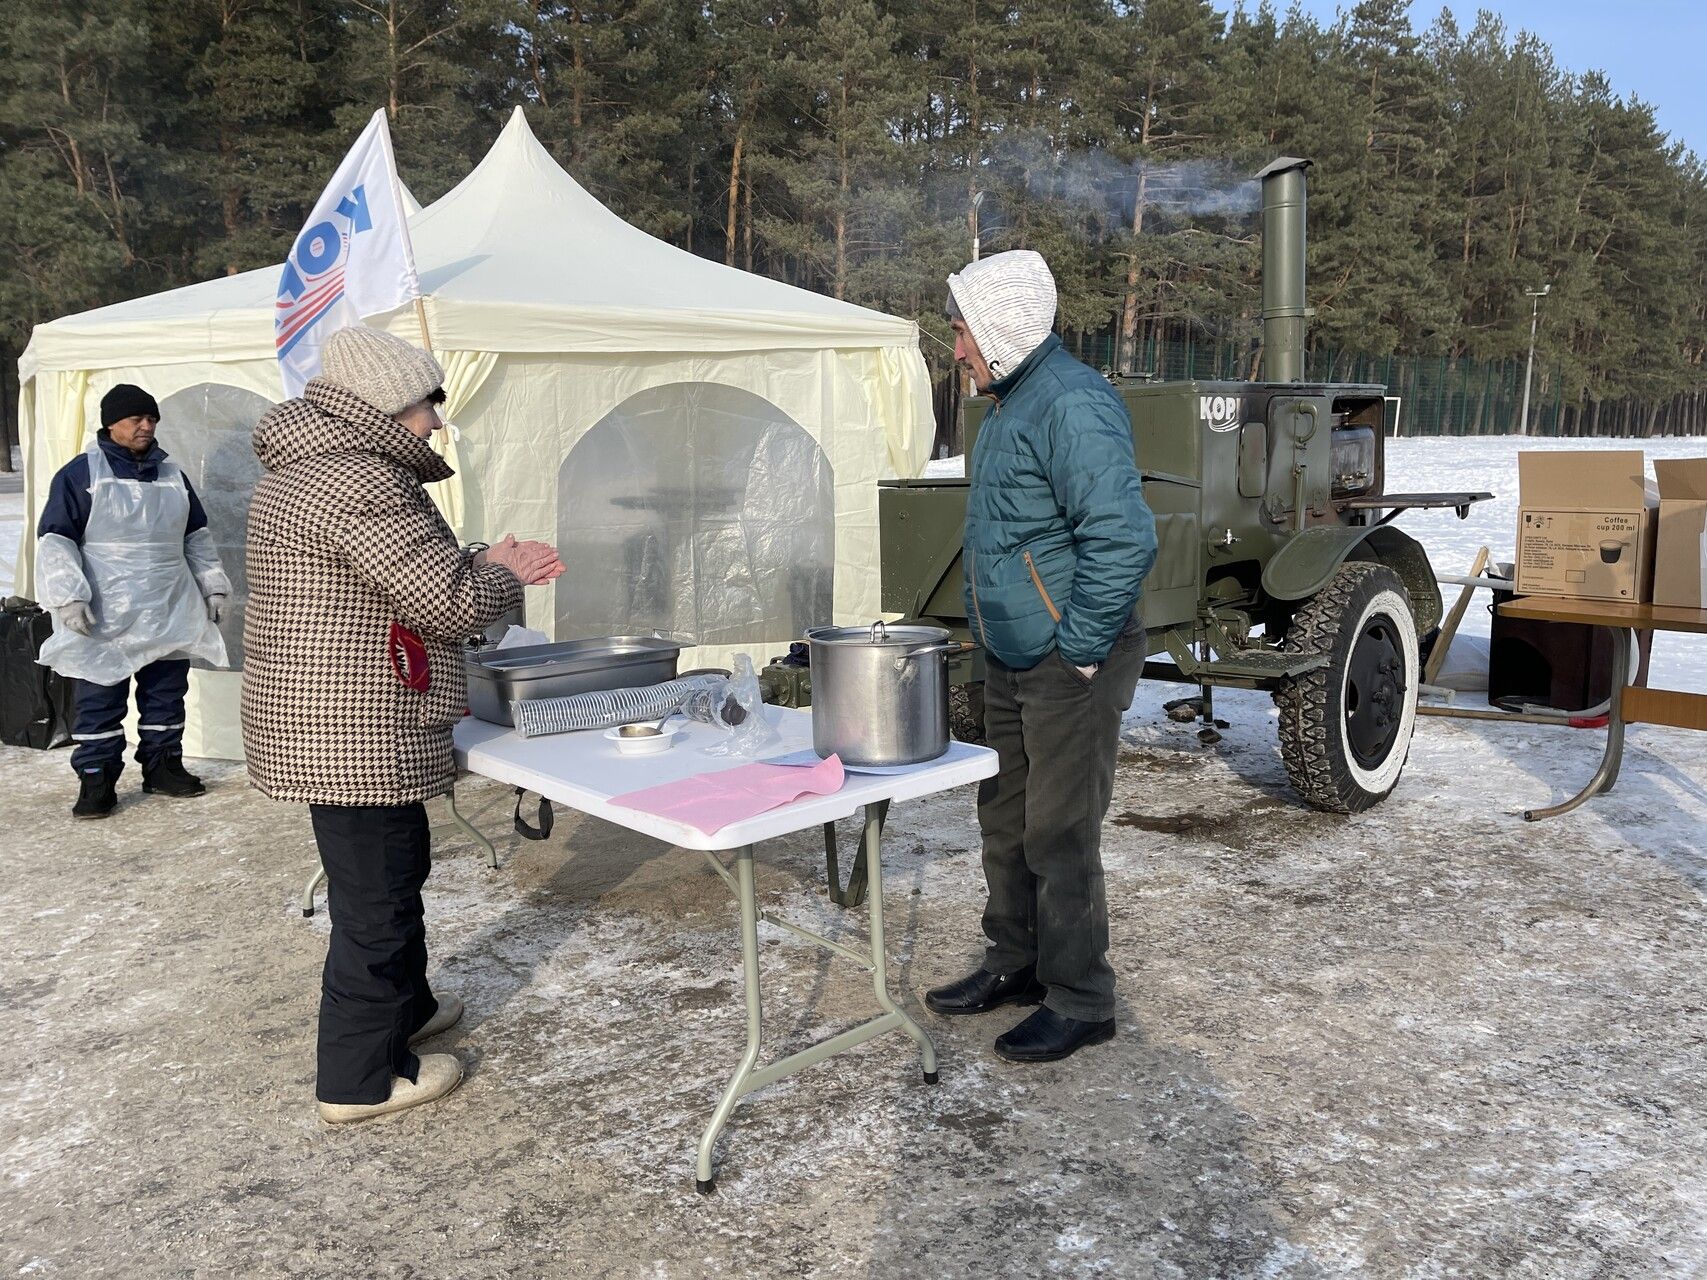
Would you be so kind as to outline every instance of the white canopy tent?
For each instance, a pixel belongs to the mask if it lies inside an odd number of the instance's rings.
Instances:
[[[643,234],[603,207],[553,161],[516,111],[485,158],[458,187],[409,219],[434,351],[447,371],[447,415],[461,430],[437,437],[458,474],[434,495],[462,538],[489,540],[508,532],[558,543],[569,571],[553,587],[529,590],[527,625],[560,638],[658,629],[693,641],[683,666],[719,664],[744,649],[760,664],[808,625],[878,617],[877,480],[918,474],[931,440],[929,383],[914,324],[702,259]],[[268,267],[38,325],[19,365],[27,508],[34,520],[54,471],[88,444],[103,393],[119,381],[146,386],[162,404],[161,440],[200,490],[239,596],[224,625],[229,649],[239,662],[244,591],[241,560],[248,495],[261,471],[248,446],[254,419],[281,395],[271,324],[279,269]],[[195,756],[240,756],[237,672],[193,671],[186,750]],[[413,307],[369,321],[418,343],[422,337]],[[16,579],[23,594],[33,590],[33,538],[26,533]]]

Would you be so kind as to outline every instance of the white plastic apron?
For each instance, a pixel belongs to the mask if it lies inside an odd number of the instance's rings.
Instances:
[[[116,479],[98,442],[88,447],[91,504],[80,552],[92,595],[90,606],[96,621],[90,637],[58,627],[43,646],[38,660],[62,675],[105,685],[115,684],[152,662],[167,658],[201,659],[220,667],[229,663],[219,628],[212,621],[185,556],[184,542],[189,513],[189,493],[179,466],[162,461],[156,481]]]

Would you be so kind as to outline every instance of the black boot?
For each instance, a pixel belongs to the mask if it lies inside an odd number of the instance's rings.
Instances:
[[[994,1046],[998,1055],[1010,1061],[1025,1063],[1042,1063],[1066,1058],[1082,1047],[1102,1043],[1113,1038],[1116,1027],[1115,1020],[1086,1021],[1069,1018],[1043,1006],[996,1041]]]
[[[1035,980],[1035,966],[1028,966],[1013,975],[998,975],[981,968],[964,979],[927,991],[925,1004],[934,1012],[947,1015],[977,1014],[1008,1004],[1028,1005],[1040,1003],[1046,993],[1042,985]]]
[[[175,798],[186,798],[199,796],[205,793],[205,787],[199,778],[187,772],[184,767],[181,755],[171,754],[162,757],[151,766],[144,769],[142,786],[145,793],[156,793]]]
[[[105,819],[116,806],[116,772],[101,766],[94,766],[79,771],[80,793],[72,811],[74,817],[81,819]]]

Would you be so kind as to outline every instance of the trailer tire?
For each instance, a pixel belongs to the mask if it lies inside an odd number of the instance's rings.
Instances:
[[[1281,755],[1292,786],[1308,804],[1324,811],[1349,814],[1364,811],[1386,797],[1395,787],[1407,757],[1415,722],[1420,665],[1418,637],[1407,591],[1395,571],[1377,563],[1355,562],[1342,565],[1323,589],[1295,613],[1283,646],[1286,651],[1319,653],[1329,658],[1324,666],[1283,682],[1273,695],[1278,708]]]
[[[978,745],[985,744],[984,702],[982,682],[973,682],[951,687],[949,693],[949,723],[951,735],[961,741]]]

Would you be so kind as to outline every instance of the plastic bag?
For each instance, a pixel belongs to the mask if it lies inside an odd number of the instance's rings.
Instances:
[[[734,660],[733,672],[719,696],[714,696],[712,703],[713,722],[728,731],[729,737],[705,749],[707,755],[729,755],[745,758],[757,758],[769,752],[780,740],[780,735],[766,717],[758,679],[749,654],[737,653]]]

